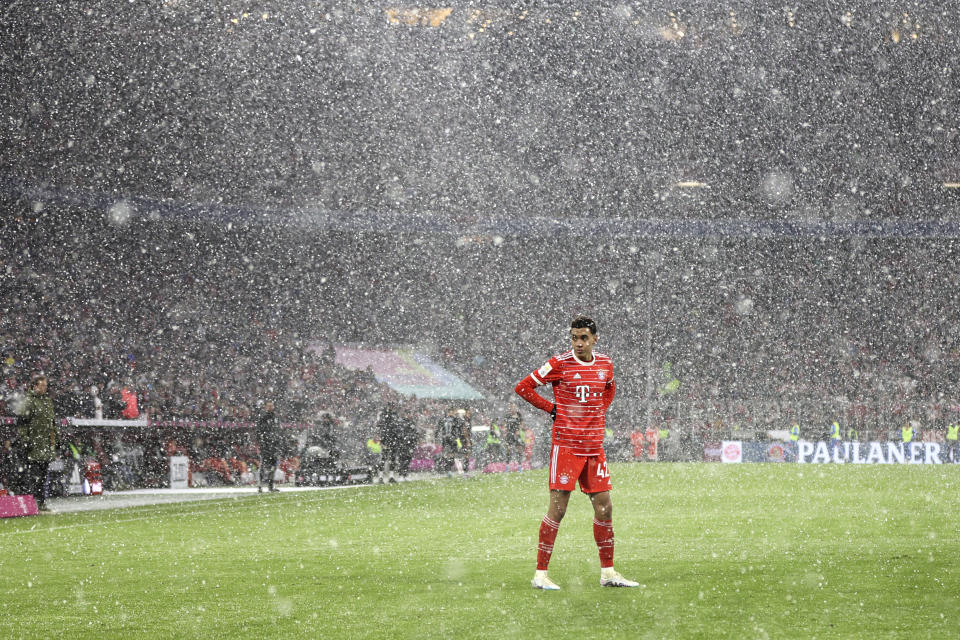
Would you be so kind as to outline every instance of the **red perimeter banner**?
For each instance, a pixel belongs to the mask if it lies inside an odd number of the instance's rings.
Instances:
[[[34,497],[31,495],[23,495],[11,496],[0,496],[0,518],[16,517],[20,516],[37,515],[38,511]]]

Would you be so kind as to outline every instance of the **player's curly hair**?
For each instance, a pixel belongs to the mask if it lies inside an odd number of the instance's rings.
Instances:
[[[583,315],[579,315],[572,320],[570,327],[572,329],[587,328],[593,335],[597,335],[598,331],[596,324],[592,319]]]

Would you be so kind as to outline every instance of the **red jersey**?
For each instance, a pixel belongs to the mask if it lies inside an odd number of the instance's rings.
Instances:
[[[517,385],[516,392],[537,407],[549,412],[555,406],[533,390],[537,386],[552,384],[557,413],[553,428],[553,443],[571,449],[575,455],[587,456],[601,454],[605,432],[605,414],[615,394],[615,387],[612,360],[604,354],[594,353],[592,362],[581,362],[571,350],[552,358],[538,370],[533,372]]]

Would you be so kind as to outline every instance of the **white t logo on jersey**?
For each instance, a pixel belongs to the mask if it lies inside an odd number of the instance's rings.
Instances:
[[[590,388],[589,385],[578,385],[575,389],[575,394],[579,399],[581,403],[586,403],[589,395]]]

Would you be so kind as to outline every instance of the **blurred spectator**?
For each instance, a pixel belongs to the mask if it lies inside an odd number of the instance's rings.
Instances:
[[[21,463],[12,442],[9,438],[4,440],[0,446],[0,486],[1,489],[8,494],[16,494],[20,492],[20,479],[21,471],[19,467]]]
[[[401,468],[401,459],[404,454],[405,441],[404,426],[396,403],[392,402],[387,404],[379,416],[376,426],[376,432],[382,445],[381,454],[382,464],[379,481],[396,483],[399,472],[406,476],[406,470]]]
[[[138,404],[137,393],[125,384],[120,391],[120,401],[122,406],[121,415],[122,419],[132,420],[138,418],[140,414]]]
[[[464,472],[468,469],[469,457],[469,450],[464,443],[469,442],[467,434],[469,427],[464,417],[467,413],[462,409],[451,406],[447,411],[446,416],[440,420],[437,426],[437,432],[441,446],[440,457],[438,471],[451,476],[454,470],[460,473]]]
[[[364,460],[364,465],[370,470],[371,482],[375,483],[383,481],[382,473],[384,468],[383,453],[383,446],[379,434],[375,433],[366,440]]]
[[[411,464],[417,449],[420,444],[420,432],[416,425],[414,418],[410,415],[409,411],[405,410],[400,414],[400,438],[399,449],[397,457],[398,465],[398,471],[401,480],[407,479]]]
[[[90,392],[93,409],[93,419],[103,419],[103,404],[101,399],[99,396],[99,391],[97,385],[92,385],[90,388]]]
[[[504,431],[508,461],[516,461],[519,465],[524,461],[525,431],[522,416],[516,403],[510,402],[508,413],[505,420]]]

